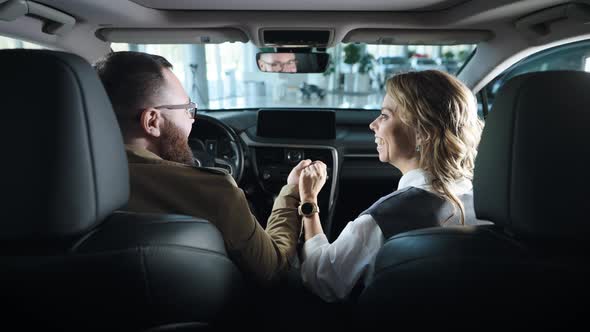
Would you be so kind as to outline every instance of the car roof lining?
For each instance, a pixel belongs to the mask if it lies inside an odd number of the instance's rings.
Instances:
[[[49,35],[42,32],[43,22],[40,18],[25,16],[10,22],[0,21],[0,33],[55,47],[78,54],[92,62],[111,51],[110,43],[96,31],[114,31],[133,28],[135,38],[142,38],[142,32],[151,31],[142,29],[179,29],[192,31],[185,36],[200,37],[203,31],[223,38],[224,33],[230,31],[227,38],[246,38],[261,47],[260,32],[262,28],[285,29],[333,29],[330,47],[344,40],[352,42],[366,42],[372,38],[384,44],[392,31],[409,43],[426,40],[419,30],[427,34],[437,34],[442,38],[461,38],[478,43],[478,52],[458,76],[471,88],[478,90],[501,71],[529,54],[558,43],[588,38],[590,25],[577,15],[565,19],[551,20],[542,34],[535,33],[535,29],[517,28],[515,24],[530,15],[537,15],[542,10],[569,2],[564,0],[480,1],[462,2],[451,9],[427,12],[354,12],[212,11],[164,11],[147,8],[128,1],[62,0],[37,0],[76,18],[76,24],[71,30],[61,35]],[[166,42],[168,31],[155,35],[162,42]],[[134,41],[129,35],[127,41]],[[125,39],[119,35],[121,42]]]
[[[396,1],[386,0],[366,0],[362,1],[354,0],[323,0],[320,2],[311,0],[291,1],[261,0],[239,1],[239,3],[234,0],[197,1],[175,0],[129,0],[147,8],[167,10],[232,10],[236,11],[249,10],[270,10],[305,11],[315,10],[316,11],[390,11],[411,11],[416,12],[435,11],[447,9],[454,7],[462,3],[468,2],[474,0],[400,0]]]

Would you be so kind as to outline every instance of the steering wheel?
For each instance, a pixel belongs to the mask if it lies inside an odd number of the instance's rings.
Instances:
[[[196,119],[189,139],[189,143],[195,160],[195,165],[202,167],[215,167],[227,170],[237,183],[240,183],[244,168],[244,152],[238,136],[232,128],[216,118],[203,114],[199,114]],[[218,145],[221,143],[229,147],[229,155],[225,155],[220,157],[210,151],[203,142],[203,138],[214,138]],[[203,133],[216,133],[216,137],[203,137]],[[219,132],[224,139],[217,140],[220,136]]]

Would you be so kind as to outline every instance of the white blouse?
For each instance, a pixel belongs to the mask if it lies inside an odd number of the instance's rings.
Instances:
[[[371,215],[366,214],[358,217],[353,221],[348,223],[339,236],[333,243],[329,243],[325,234],[319,234],[306,241],[303,246],[301,270],[302,278],[305,285],[324,300],[328,302],[332,302],[345,299],[349,294],[360,278],[364,279],[365,285],[369,283],[374,267],[376,257],[385,240],[381,230]],[[415,169],[404,174],[399,181],[398,190],[408,187],[414,187],[431,191],[427,173],[420,169]],[[471,181],[464,179],[451,186],[450,191],[459,196],[473,190]]]

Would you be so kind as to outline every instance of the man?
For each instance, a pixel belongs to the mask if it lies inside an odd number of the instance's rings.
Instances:
[[[294,168],[275,202],[265,231],[250,212],[248,203],[242,190],[238,188],[233,178],[224,172],[212,169],[195,167],[191,150],[188,144],[188,137],[195,119],[196,105],[191,102],[180,82],[171,70],[172,65],[163,57],[136,52],[118,52],[109,55],[95,66],[110,98],[121,128],[128,156],[131,188],[128,210],[140,212],[185,214],[209,220],[220,230],[230,257],[241,270],[261,281],[271,280],[288,268],[288,259],[294,255],[301,225],[296,211],[299,203],[298,180],[301,169],[310,164],[310,160],[302,162]]]
[[[294,53],[260,53],[257,61],[260,70],[264,72],[282,72],[293,73],[297,72],[297,61]]]

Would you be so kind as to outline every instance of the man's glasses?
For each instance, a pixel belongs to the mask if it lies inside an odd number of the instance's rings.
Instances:
[[[285,66],[286,67],[293,66],[297,64],[299,62],[296,60],[290,60],[286,62],[274,62],[270,63],[265,61],[261,59],[261,61],[268,65],[272,67],[273,70],[283,70]]]
[[[173,105],[162,105],[154,107],[152,108],[159,109],[168,109],[172,110],[179,109],[183,109],[188,113],[189,117],[189,118],[194,119],[196,118],[197,109],[198,105],[192,101],[187,104]]]

